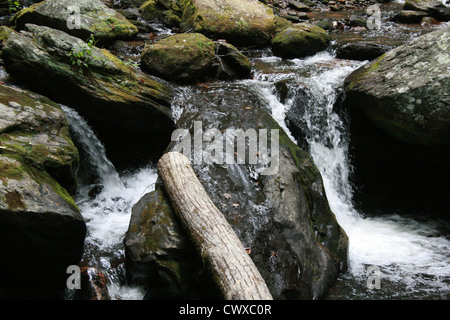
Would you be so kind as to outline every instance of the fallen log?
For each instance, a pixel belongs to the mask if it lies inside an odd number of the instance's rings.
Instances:
[[[225,218],[212,201],[198,179],[187,157],[178,152],[169,152],[162,156],[158,163],[158,173],[163,183],[174,210],[191,237],[199,252],[205,265],[211,272],[215,281],[226,300],[271,300],[272,297],[264,280],[234,231]]]

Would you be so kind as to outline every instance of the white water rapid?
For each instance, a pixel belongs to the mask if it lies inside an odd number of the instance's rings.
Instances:
[[[358,212],[352,203],[353,191],[349,178],[351,171],[348,148],[349,142],[347,128],[340,117],[333,109],[339,90],[346,76],[364,63],[353,61],[339,61],[330,53],[322,52],[312,57],[285,61],[273,57],[260,59],[259,63],[266,66],[272,64],[272,69],[269,74],[258,70],[254,80],[248,80],[244,82],[256,93],[260,95],[262,100],[270,102],[274,118],[285,128],[285,115],[296,101],[293,97],[287,99],[284,105],[278,101],[272,103],[276,98],[276,93],[273,83],[285,79],[293,79],[296,86],[307,87],[308,100],[304,108],[304,121],[310,153],[322,175],[327,196],[332,210],[349,237],[349,275],[345,278],[356,284],[349,290],[363,290],[367,292],[352,292],[351,297],[357,299],[362,296],[388,298],[415,298],[423,296],[444,298],[450,294],[450,240],[435,230],[440,226],[438,221],[419,222],[411,218],[394,214],[388,214],[375,218],[364,217],[364,213]],[[377,266],[381,272],[381,287],[377,292],[366,289],[368,275],[365,270],[369,266]]]

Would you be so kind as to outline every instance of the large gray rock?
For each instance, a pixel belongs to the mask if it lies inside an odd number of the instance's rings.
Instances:
[[[71,140],[67,120],[59,106],[44,97],[30,92],[1,85],[0,90],[0,230],[1,238],[0,247],[3,257],[3,261],[0,267],[0,277],[2,285],[0,294],[24,297],[45,297],[49,291],[64,289],[65,283],[64,279],[66,268],[70,265],[80,263],[86,229],[84,221],[71,195],[75,192],[77,186],[75,173],[79,160],[78,152]]]
[[[81,38],[87,40],[92,33],[97,40],[110,41],[120,39],[130,39],[138,33],[138,29],[120,14],[114,10],[109,8],[99,0],[47,0],[35,4],[18,12],[11,21],[11,25],[17,30],[23,29],[26,23],[30,23],[47,26],[64,31],[70,34]],[[75,13],[79,15],[79,19],[80,25],[75,27],[69,27],[74,21]],[[80,11],[68,10],[71,8],[78,8]]]
[[[170,134],[174,127],[171,115],[170,103],[173,93],[169,86],[143,73],[124,63],[105,49],[100,49],[62,31],[43,26],[27,24],[24,31],[10,36],[3,50],[3,58],[7,72],[17,78],[56,100],[73,106],[88,118],[110,125],[158,134]]]
[[[180,0],[179,2],[182,13],[180,26],[183,31],[191,30],[216,39],[226,39],[231,43],[240,46],[265,46],[269,41],[274,29],[274,14],[271,8],[256,0]]]
[[[259,164],[208,164],[204,161],[193,166],[196,173],[212,200],[225,216],[246,248],[266,282],[275,299],[320,298],[325,295],[341,270],[346,269],[348,239],[329,207],[324,190],[321,175],[308,154],[292,142],[266,110],[263,105],[255,95],[237,84],[227,83],[218,83],[205,87],[198,87],[184,102],[187,107],[176,125],[180,128],[189,130],[192,137],[194,133],[193,121],[201,121],[203,129],[216,128],[220,131],[230,128],[255,129],[268,129],[270,138],[270,129],[278,129],[280,133],[279,166],[273,165],[272,169],[279,168],[266,175],[261,174],[264,167]],[[172,143],[166,151],[174,150],[175,143]],[[210,143],[204,142],[202,147],[207,148]]]
[[[345,81],[346,104],[353,108],[360,108],[367,117],[377,126],[395,138],[403,142],[427,145],[441,145],[450,143],[450,98],[448,91],[450,84],[450,28],[445,28],[422,36],[385,54],[360,68],[349,75]]]

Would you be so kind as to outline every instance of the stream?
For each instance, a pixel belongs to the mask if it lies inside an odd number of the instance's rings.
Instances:
[[[326,298],[332,300],[363,299],[450,299],[450,222],[428,216],[426,211],[421,214],[395,211],[370,216],[354,207],[354,187],[351,183],[352,164],[349,155],[349,130],[341,115],[335,112],[334,106],[346,76],[366,62],[337,59],[332,45],[328,50],[307,58],[286,60],[273,56],[269,49],[252,52],[253,79],[233,81],[235,85],[242,86],[256,94],[272,113],[273,117],[291,138],[295,140],[287,125],[286,118],[288,111],[299,102],[298,95],[306,93],[306,103],[302,104],[302,130],[305,135],[306,147],[322,175],[329,204],[338,221],[349,237],[349,270],[339,276],[337,283]],[[129,285],[126,279],[124,237],[128,228],[132,206],[145,194],[153,190],[157,178],[156,163],[150,163],[128,170],[117,170],[107,155],[107,151],[88,122],[69,106],[61,105],[69,121],[73,138],[82,155],[81,167],[78,173],[79,188],[75,199],[87,224],[87,232],[83,259],[80,265],[96,267],[107,275],[109,296],[115,300],[142,300],[146,293],[140,288]],[[370,30],[363,35],[365,39],[383,39],[391,43],[403,42],[416,37],[424,31],[419,26],[396,26],[389,22],[383,22],[381,30]],[[178,86],[179,95],[174,100],[172,108],[176,119],[187,106],[183,103],[194,91],[188,86]],[[380,271],[380,288],[369,288],[367,269],[370,265]],[[281,102],[275,85],[281,81],[285,81],[289,90],[285,100]],[[337,35],[336,39],[360,39],[361,34],[349,32]],[[7,74],[1,68],[0,80],[9,83]],[[392,16],[392,11],[384,10],[383,21]],[[401,3],[397,2],[386,7],[396,9]],[[171,33],[166,29],[160,29],[164,32]],[[135,54],[131,58],[139,57]]]
[[[330,293],[327,299],[429,299],[433,298],[446,299],[450,294],[450,247],[448,222],[430,219],[425,222],[415,219],[408,214],[386,213],[377,217],[365,217],[364,212],[358,212],[352,203],[353,191],[349,178],[351,167],[348,154],[349,137],[346,126],[339,115],[334,112],[333,107],[345,76],[366,62],[337,60],[331,52],[322,52],[304,59],[283,60],[272,56],[268,50],[262,57],[252,59],[255,70],[253,79],[237,81],[238,85],[244,86],[256,94],[266,105],[270,106],[274,118],[288,132],[285,121],[286,113],[296,102],[294,89],[284,103],[279,102],[274,84],[278,81],[288,79],[292,89],[299,84],[310,89],[304,113],[304,127],[309,151],[322,175],[329,203],[339,222],[349,236],[349,271],[341,275],[336,286]],[[151,163],[132,172],[118,173],[107,157],[105,149],[85,120],[72,109],[62,106],[68,118],[76,140],[82,146],[89,169],[97,178],[95,184],[83,184],[83,176],[80,176],[80,186],[76,200],[82,212],[88,227],[84,260],[107,274],[109,279],[108,289],[112,299],[142,299],[144,294],[140,289],[127,285],[123,263],[124,255],[123,238],[128,226],[132,207],[144,194],[153,190],[157,176],[155,165]],[[381,289],[367,289],[367,266],[377,266],[381,273]],[[183,103],[191,92],[189,87],[183,87],[173,106],[175,112],[182,113]],[[98,186],[102,188],[93,196],[89,193]]]

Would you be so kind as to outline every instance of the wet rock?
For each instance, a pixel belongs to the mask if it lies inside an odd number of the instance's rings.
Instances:
[[[330,43],[330,37],[326,31],[319,27],[308,23],[299,23],[276,34],[271,43],[274,54],[284,58],[299,58],[314,54],[327,48]]]
[[[89,45],[78,38],[69,35],[61,31],[42,26],[27,24],[24,32],[10,36],[3,50],[3,58],[7,72],[35,89],[68,105],[72,105],[80,112],[88,118],[117,127],[127,128],[151,134],[170,135],[174,125],[171,117],[170,102],[172,95],[172,89],[161,81],[150,77],[126,64],[106,50]]]
[[[279,167],[272,161],[273,174],[260,174],[268,167],[261,164],[208,164],[204,162],[193,165],[195,172],[213,201],[225,216],[250,254],[275,299],[322,298],[334,282],[339,271],[346,267],[347,237],[336,221],[334,215],[328,206],[320,174],[309,155],[292,142],[266,110],[263,102],[249,90],[234,83],[215,83],[207,88],[200,86],[183,102],[191,107],[186,108],[177,125],[182,129],[188,129],[192,136],[194,132],[194,121],[200,121],[204,129],[209,128],[217,128],[221,133],[228,128],[256,129],[269,129],[278,129],[280,134]],[[171,144],[167,151],[173,150],[175,144]],[[203,142],[203,148],[207,148],[209,142]]]
[[[141,7],[140,5],[139,11],[141,12],[142,18],[147,20],[154,21],[158,21],[167,25],[171,27],[179,27],[181,20],[182,12],[176,1],[160,0],[152,0],[144,2]]]
[[[10,37],[11,34],[15,33],[15,31],[5,26],[0,26],[0,53],[9,37]]]
[[[429,26],[434,25],[440,23],[437,20],[431,17],[425,16],[427,17],[423,17],[420,23],[423,26]]]
[[[303,3],[299,1],[291,0],[288,2],[290,7],[298,11],[307,12],[311,11],[310,7]]]
[[[406,0],[404,6],[404,10],[422,11],[429,13],[430,16],[440,21],[450,21],[450,7],[445,5],[441,1],[433,0]]]
[[[448,70],[450,63],[448,55],[450,47],[450,38],[449,27],[422,36],[387,53],[375,60],[353,72],[345,81],[346,103],[352,108],[360,108],[363,112],[372,122],[395,138],[403,142],[424,145],[444,145],[450,143],[450,98],[446,91],[450,84],[450,77],[448,73],[441,70]]]
[[[323,29],[328,31],[330,30],[334,30],[335,28],[331,19],[323,19],[316,23],[317,26]]]
[[[185,83],[214,78],[226,79],[241,78],[249,77],[251,67],[249,59],[230,44],[218,42],[214,42],[203,35],[198,33],[187,33],[174,35],[161,40],[153,44],[147,45],[144,49],[141,56],[143,65],[149,73],[166,79]]]
[[[55,0],[51,1],[42,1],[22,10],[15,15],[11,21],[13,28],[18,31],[23,29],[25,24],[29,23],[46,26],[64,31],[69,34],[80,38],[86,41],[92,33],[96,39],[102,41],[123,40],[132,38],[138,33],[138,29],[120,14],[114,10],[107,7],[99,0]],[[80,23],[79,28],[72,25],[77,21],[74,20],[75,12],[68,9],[74,7],[78,7],[80,15],[78,22]]]
[[[0,266],[0,280],[3,286],[0,290],[10,298],[58,298],[61,290],[65,289],[66,269],[69,265],[78,263],[81,258],[86,230],[85,223],[72,197],[77,188],[76,171],[79,161],[78,152],[71,140],[66,117],[57,104],[44,97],[31,92],[0,85],[0,233],[2,237],[0,247],[4,260]]]
[[[247,56],[246,56],[235,47],[229,43],[223,42],[217,42],[216,44],[217,60],[219,60],[219,72],[218,79],[244,79],[250,77],[251,69],[251,63]]]
[[[202,269],[201,262],[176,218],[168,200],[166,199],[163,191],[157,190],[144,195],[133,207],[129,227],[124,240],[126,256],[126,264],[128,277],[132,284],[144,287],[147,299],[171,299],[192,298],[202,296],[211,298],[218,293],[213,293],[214,287],[206,288],[211,284],[205,279],[201,279]]]
[[[83,300],[111,300],[107,287],[108,281],[104,273],[101,271],[93,267],[81,267],[81,287],[84,293]]]
[[[336,53],[336,57],[342,59],[357,60],[361,61],[368,60],[372,60],[393,49],[391,46],[379,44],[371,42],[351,42],[341,46],[337,48]]]
[[[394,18],[394,21],[397,21],[401,23],[417,23],[421,22],[422,18],[428,16],[428,13],[421,11],[406,10],[402,10],[401,12],[397,14]]]
[[[224,39],[233,44],[239,46],[265,46],[269,41],[274,28],[274,14],[271,8],[256,0],[180,0],[180,6],[183,12],[180,27],[183,32],[190,30],[201,33],[214,39]]]

